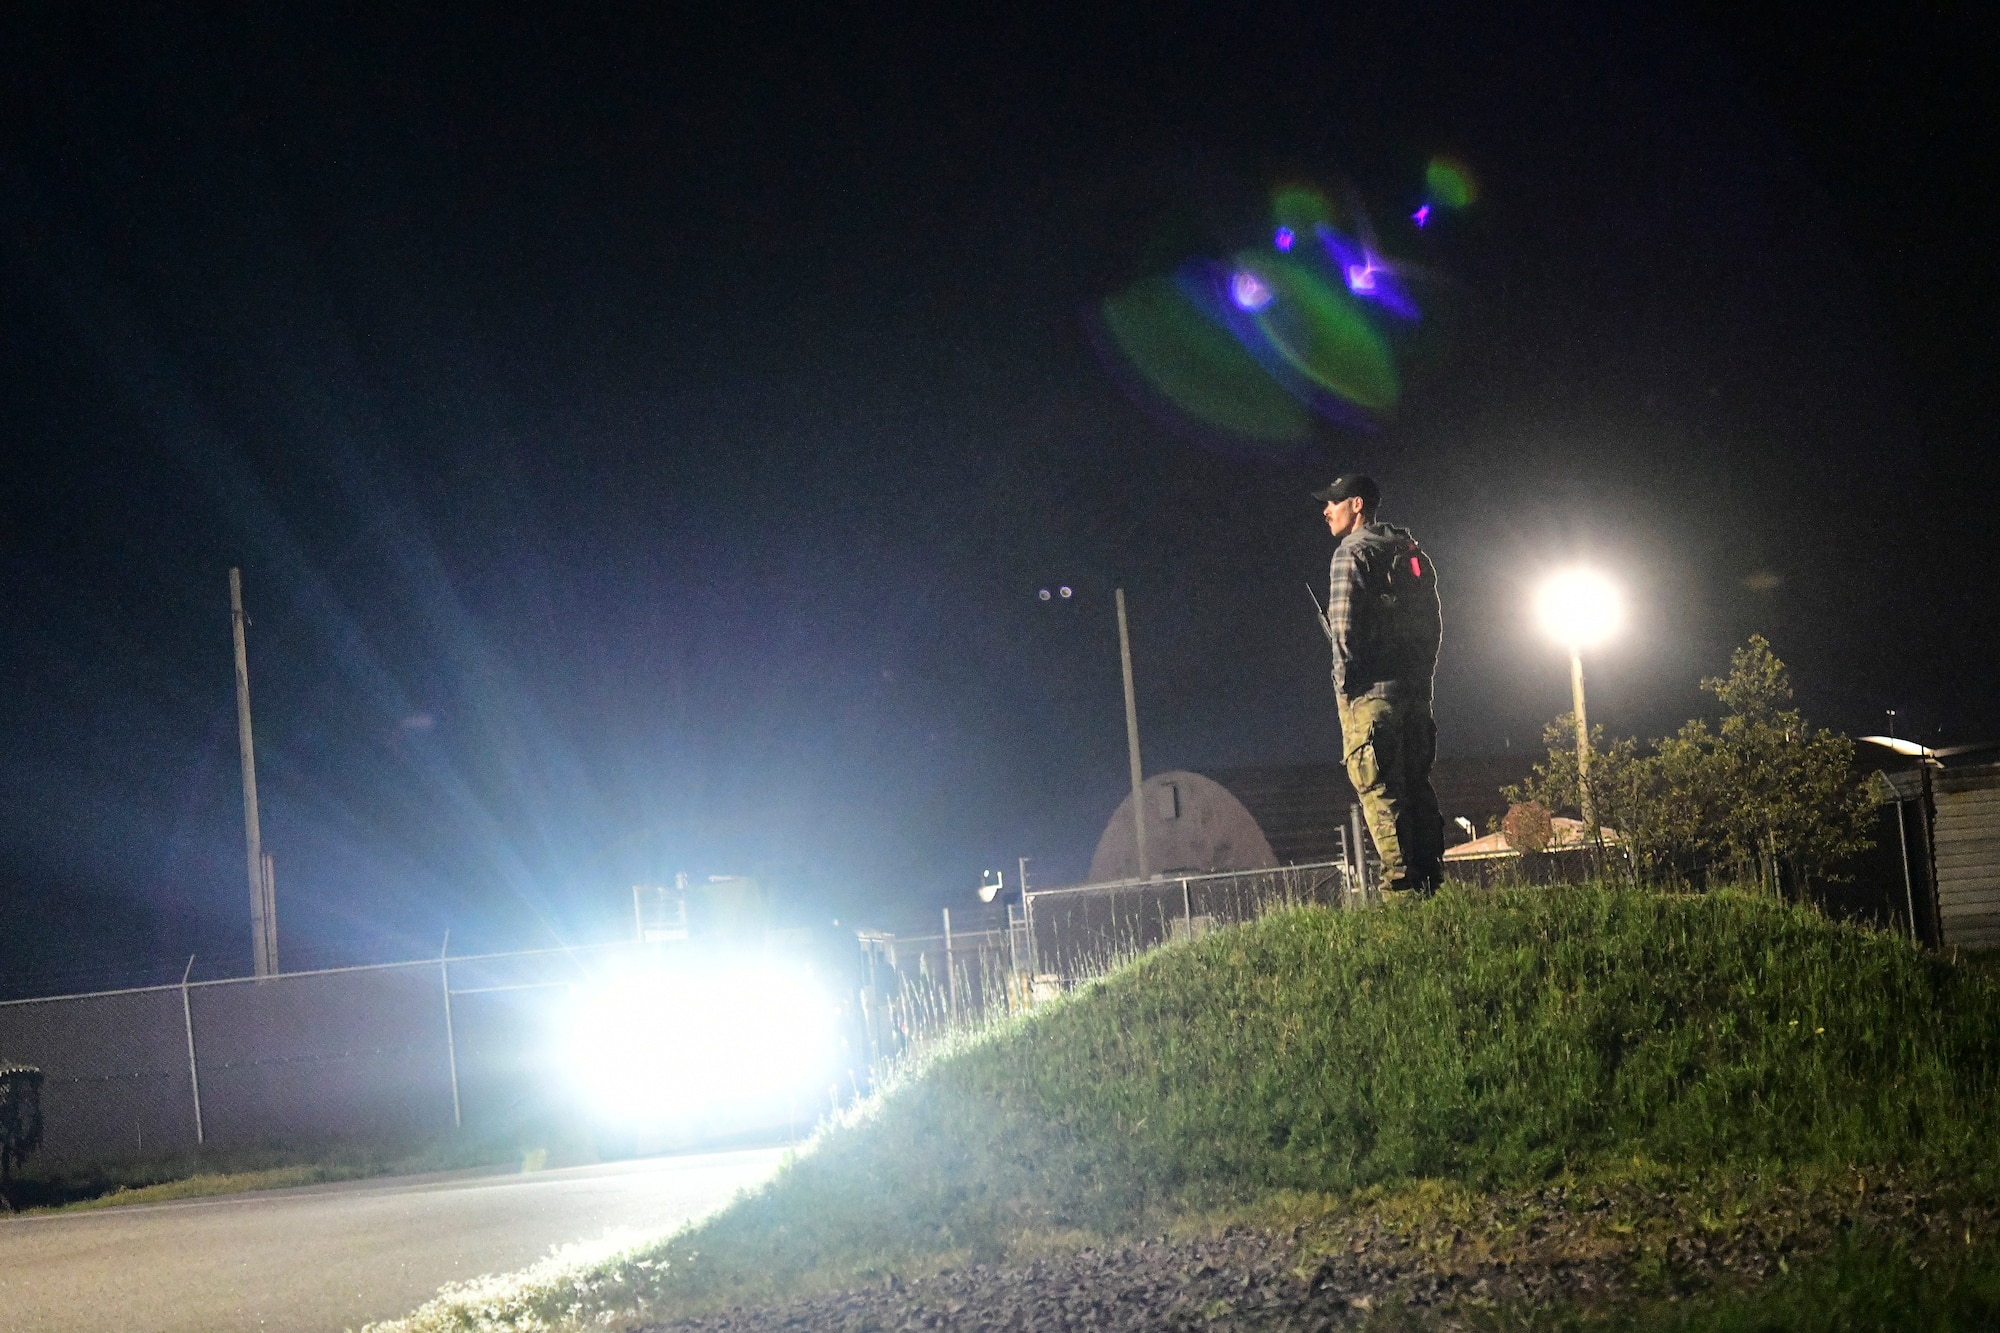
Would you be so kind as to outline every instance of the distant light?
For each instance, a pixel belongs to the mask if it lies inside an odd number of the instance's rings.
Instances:
[[[1232,276],[1230,284],[1230,295],[1233,302],[1242,310],[1256,312],[1268,306],[1273,298],[1272,290],[1251,272],[1239,270]]]
[[[1416,210],[1411,216],[1412,221],[1420,230],[1426,226],[1431,210],[1430,204],[1425,203]]]
[[[1059,588],[1059,594],[1062,599],[1070,599],[1073,595],[1073,590],[1069,585],[1064,585]]]
[[[1293,247],[1295,236],[1294,232],[1288,227],[1278,227],[1274,236],[1274,245],[1280,252],[1289,252]]]
[[[1536,600],[1537,618],[1550,635],[1571,648],[1587,647],[1603,641],[1616,630],[1622,617],[1621,600],[1617,591],[1609,581],[1594,571],[1579,569],[1559,573],[1542,586]]]
[[[1051,591],[1046,588],[1041,588],[1038,593],[1039,600],[1046,602],[1051,600]]]

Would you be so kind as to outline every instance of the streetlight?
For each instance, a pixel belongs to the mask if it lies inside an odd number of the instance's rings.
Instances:
[[[1587,569],[1573,569],[1557,574],[1543,585],[1536,599],[1536,615],[1545,631],[1569,649],[1579,775],[1580,806],[1586,829],[1594,833],[1597,827],[1596,814],[1588,780],[1590,755],[1581,650],[1602,642],[1617,628],[1622,616],[1621,600],[1614,586],[1601,575]]]

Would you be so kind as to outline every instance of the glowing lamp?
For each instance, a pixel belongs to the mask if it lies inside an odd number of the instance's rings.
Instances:
[[[1592,571],[1577,569],[1556,575],[1543,585],[1536,599],[1537,619],[1548,634],[1573,650],[1600,644],[1617,629],[1622,618],[1621,600],[1614,586],[1602,576]]]

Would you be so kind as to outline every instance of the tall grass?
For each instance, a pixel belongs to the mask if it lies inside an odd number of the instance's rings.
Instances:
[[[2000,986],[1920,953],[1895,937],[1831,923],[1807,911],[1733,893],[1686,897],[1596,888],[1448,895],[1406,910],[1344,913],[1301,908],[1144,957],[1053,1009],[954,1050],[795,1170],[762,1206],[783,1211],[807,1193],[836,1191],[819,1202],[888,1244],[917,1217],[946,1244],[982,1247],[1024,1223],[1118,1229],[1167,1199],[1235,1199],[1271,1190],[1337,1191],[1419,1176],[1504,1188],[1631,1154],[1686,1168],[1888,1165],[1991,1177],[2000,1118]]]
[[[1342,914],[1300,909],[1136,962],[1083,1000],[938,1067],[933,1081],[987,1116],[1060,1125],[1104,1180],[1145,1194],[1191,1186],[1341,1190],[1404,1176],[1435,1176],[1484,1185],[1519,1184],[1602,1153],[1639,1154],[1681,1164],[1893,1162],[1990,1171],[2000,1076],[2000,988],[1879,933],[1832,924],[1807,911],[1744,895],[1667,896],[1618,888],[1443,895],[1415,910]]]

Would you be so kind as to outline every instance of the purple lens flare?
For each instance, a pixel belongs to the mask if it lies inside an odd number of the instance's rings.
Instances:
[[[1274,245],[1280,252],[1290,252],[1295,242],[1295,234],[1291,228],[1282,226],[1276,229],[1274,237]]]
[[[1410,217],[1417,228],[1421,229],[1425,227],[1429,218],[1431,206],[1428,202],[1420,206]]]
[[[1239,270],[1232,275],[1229,285],[1230,298],[1239,309],[1250,312],[1260,311],[1270,304],[1274,295],[1271,289],[1255,275],[1245,270]]]
[[[1399,280],[1394,263],[1373,250],[1367,242],[1354,240],[1323,223],[1315,229],[1325,251],[1350,293],[1375,304],[1401,319],[1413,321],[1419,318],[1419,310]]]

